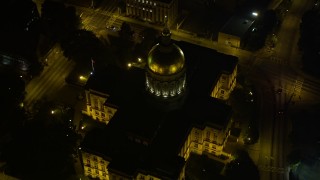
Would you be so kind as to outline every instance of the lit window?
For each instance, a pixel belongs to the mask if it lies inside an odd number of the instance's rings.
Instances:
[[[208,131],[207,130],[206,137],[207,138],[209,139],[210,137],[210,132]]]

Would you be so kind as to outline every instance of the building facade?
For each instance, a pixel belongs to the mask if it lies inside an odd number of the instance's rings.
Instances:
[[[178,0],[126,0],[126,15],[135,18],[154,23],[163,24],[164,24],[166,20],[165,17],[168,17],[168,23],[169,25],[173,23],[176,19],[178,16]]]
[[[82,113],[87,115],[93,118],[93,119],[103,123],[108,124],[112,117],[113,117],[117,110],[117,106],[114,105],[109,103],[108,102],[109,95],[105,93],[94,90],[89,88],[90,89],[85,89],[86,105],[86,109],[82,111]]]
[[[160,43],[156,44],[150,51],[148,55],[148,60],[146,74],[146,88],[149,93],[153,94],[158,97],[167,98],[180,96],[184,93],[186,86],[186,75],[185,58],[182,50],[175,44],[171,40],[171,33],[168,27],[167,27],[162,31]]]
[[[124,180],[129,179],[144,180],[176,179],[185,180],[185,164],[191,153],[211,155],[215,157],[224,157],[224,159],[230,159],[232,155],[223,150],[230,135],[232,123],[232,109],[220,100],[227,100],[236,83],[237,65],[237,60],[227,55],[222,55],[210,50],[183,43],[178,46],[171,42],[169,28],[164,28],[161,41],[150,50],[148,61],[145,69],[138,69],[145,74],[139,74],[140,80],[129,73],[127,77],[141,82],[120,81],[122,80],[108,74],[114,80],[109,82],[103,77],[96,83],[91,82],[96,80],[94,76],[90,77],[85,90],[86,94],[87,107],[84,113],[101,122],[107,124],[105,131],[95,134],[86,135],[81,148],[83,166],[85,175],[104,180]],[[168,99],[179,96],[179,94],[186,91],[188,87],[192,85],[196,86],[189,89],[185,96],[184,104],[172,110],[158,109],[148,102],[157,103],[158,99],[149,100],[150,95],[164,99]],[[123,104],[111,103],[113,94],[117,92]],[[92,87],[89,83],[100,85],[104,83],[110,85],[109,90],[102,91],[100,86]],[[142,98],[135,92],[141,92],[141,88],[144,92]],[[131,84],[126,86],[118,86],[121,82]],[[190,51],[199,49],[198,54]],[[186,63],[188,57],[194,60]],[[183,53],[183,48],[190,52]],[[115,85],[121,88],[115,90]],[[216,54],[211,56],[205,53]],[[124,77],[123,73],[117,75]],[[145,102],[143,97],[147,97]],[[190,81],[186,80],[189,76]],[[133,72],[132,69],[127,71]],[[188,81],[190,85],[186,85]],[[167,101],[163,101],[168,105]]]
[[[234,89],[236,85],[237,67],[236,67],[230,71],[223,71],[216,84],[213,88],[212,92],[211,93],[211,97],[212,97],[223,100],[227,100]]]

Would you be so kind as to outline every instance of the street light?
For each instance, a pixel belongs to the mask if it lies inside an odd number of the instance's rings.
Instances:
[[[252,15],[255,17],[259,16],[258,15],[258,13],[256,12],[252,12]]]

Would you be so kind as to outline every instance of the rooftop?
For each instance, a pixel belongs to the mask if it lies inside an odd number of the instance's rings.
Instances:
[[[224,25],[220,31],[220,32],[232,35],[239,37],[243,37],[244,35],[252,25],[254,21],[248,18],[246,18],[239,16],[234,16],[230,18],[228,22]]]
[[[119,107],[115,115],[104,130],[98,129],[88,133],[83,140],[82,147],[97,154],[101,154],[104,158],[113,158],[109,168],[116,170],[120,169],[129,176],[134,176],[137,170],[142,169],[151,173],[162,174],[160,176],[172,178],[177,177],[184,163],[184,159],[178,156],[181,146],[184,142],[191,128],[195,126],[202,128],[209,126],[220,129],[224,128],[229,120],[232,112],[231,107],[217,99],[210,97],[210,93],[213,87],[222,72],[229,72],[237,65],[237,58],[232,56],[222,54],[211,49],[200,47],[184,42],[175,42],[184,51],[187,70],[187,86],[189,90],[181,105],[169,111],[161,109],[157,106],[158,102],[148,96],[145,90],[145,70],[134,67],[128,70],[121,69],[113,66],[108,66],[105,71],[97,73],[90,77],[85,88],[104,92],[110,96],[108,103],[110,101]],[[130,160],[131,163],[126,163]]]

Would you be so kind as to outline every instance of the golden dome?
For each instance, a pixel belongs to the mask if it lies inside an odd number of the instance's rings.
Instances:
[[[148,68],[153,72],[157,74],[164,75],[169,75],[174,74],[179,72],[184,68],[185,60],[183,52],[178,46],[173,43],[166,45],[160,43],[156,45],[155,45],[150,51],[148,55]]]

